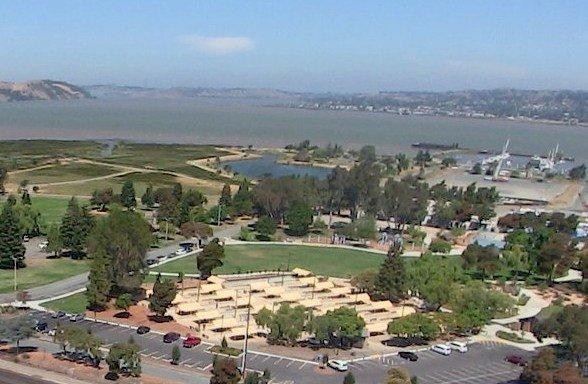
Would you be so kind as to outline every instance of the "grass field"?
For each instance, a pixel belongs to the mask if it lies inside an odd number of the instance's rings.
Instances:
[[[141,197],[150,183],[155,189],[162,187],[171,187],[174,183],[180,182],[185,190],[192,189],[198,189],[207,196],[220,194],[222,184],[218,184],[216,187],[208,182],[200,183],[196,181],[188,179],[182,179],[172,175],[158,172],[148,173],[141,173],[137,172],[121,176],[105,179],[90,181],[82,183],[48,186],[41,188],[40,192],[50,194],[69,195],[90,196],[94,190],[109,187],[113,188],[114,193],[120,193],[120,192],[125,181],[129,180],[133,182],[135,191],[137,197]]]
[[[0,141],[0,165],[5,165],[9,170],[27,168],[40,164],[48,160],[58,157],[81,156],[95,156],[100,154],[101,148],[101,144],[93,141],[74,141],[52,140],[11,140],[9,141]]]
[[[189,160],[193,160],[207,157],[224,155],[226,151],[218,150],[212,146],[184,145],[168,144],[151,144],[121,143],[113,151],[110,157],[103,159],[103,161],[116,164],[147,168],[180,172],[194,177],[211,180],[224,181],[227,179],[210,172],[185,164]]]
[[[17,271],[18,290],[24,290],[58,281],[84,272],[88,270],[88,265],[86,261],[80,260],[73,260],[66,258],[60,259],[37,259],[27,262],[28,266]],[[13,290],[13,269],[8,270],[0,270],[0,293],[6,293]]]
[[[41,222],[42,226],[48,226],[54,223],[59,223],[65,212],[69,201],[69,196],[60,197],[56,197],[33,195],[31,198],[31,202],[33,207],[39,210],[41,214]],[[80,205],[88,204],[88,200],[77,198]],[[0,202],[0,210],[4,203],[5,202]]]
[[[84,292],[80,293],[77,293],[70,296],[64,298],[46,302],[42,304],[42,306],[51,310],[56,311],[60,310],[71,314],[82,313],[86,310],[87,300]]]
[[[58,164],[50,167],[33,170],[12,175],[9,180],[12,183],[18,184],[23,180],[28,180],[30,184],[39,184],[69,181],[105,176],[119,171],[112,167],[100,165],[75,162],[64,164]]]
[[[290,269],[298,267],[310,270],[317,274],[338,277],[350,277],[363,270],[371,268],[377,269],[383,260],[384,255],[377,254],[359,250],[305,246],[275,245],[256,245],[230,245],[225,247],[225,254],[224,265],[213,272],[220,274],[227,274],[240,272],[285,269],[290,258]],[[190,256],[179,260],[170,262],[154,269],[154,271],[171,272],[197,273],[195,256]]]

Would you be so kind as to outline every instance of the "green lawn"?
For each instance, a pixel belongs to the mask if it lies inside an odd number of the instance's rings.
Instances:
[[[84,260],[72,260],[68,258],[60,259],[37,259],[27,262],[28,266],[17,271],[18,290],[24,290],[58,281],[73,276],[86,272],[88,269],[88,263]],[[13,290],[13,269],[7,270],[0,270],[0,293],[6,293]]]
[[[69,196],[59,197],[55,197],[36,195],[31,195],[31,202],[33,207],[39,210],[41,214],[41,225],[43,229],[54,223],[59,223],[66,210],[69,200]],[[88,204],[88,200],[78,198],[78,202],[82,205]],[[0,202],[0,210],[4,203],[5,202]]]
[[[80,293],[77,293],[70,296],[64,298],[46,302],[42,306],[54,311],[63,311],[67,313],[82,313],[86,310],[87,300],[84,292]]]
[[[28,180],[30,184],[39,184],[77,180],[103,176],[119,172],[118,170],[112,167],[100,165],[75,162],[64,164],[59,164],[49,167],[20,173],[10,176],[10,182],[18,184],[23,180]]]
[[[241,272],[283,269],[287,267],[289,257],[291,269],[298,267],[310,270],[317,274],[338,277],[350,277],[363,270],[371,268],[378,269],[385,256],[364,251],[334,248],[305,246],[275,245],[230,245],[225,247],[225,254],[224,265],[213,272],[220,274],[227,274]],[[197,273],[195,256],[190,256],[179,260],[170,262],[154,269],[155,271],[172,272]]]

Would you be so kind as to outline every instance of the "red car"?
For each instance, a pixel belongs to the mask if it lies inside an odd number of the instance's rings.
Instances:
[[[198,337],[188,334],[183,342],[183,347],[187,348],[191,348],[196,346],[200,344],[201,343],[201,339]]]
[[[527,361],[522,357],[518,355],[508,355],[507,357],[506,355],[505,361],[513,364],[521,366],[525,366],[527,365]]]

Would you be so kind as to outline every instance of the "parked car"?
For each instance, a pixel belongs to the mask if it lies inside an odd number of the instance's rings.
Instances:
[[[163,340],[164,343],[171,343],[179,339],[180,338],[180,334],[176,332],[169,332],[164,335]]]
[[[146,326],[139,326],[136,331],[138,335],[139,334],[145,334],[150,332],[150,327]]]
[[[184,248],[181,248],[177,250],[173,255],[176,256],[180,256],[185,255],[189,252]]]
[[[55,328],[53,329],[48,330],[47,334],[52,337],[55,336],[56,332],[56,329]]]
[[[522,356],[516,355],[508,355],[507,357],[506,355],[505,361],[513,364],[521,366],[525,366],[527,365],[527,361]]]
[[[155,264],[159,261],[155,259],[147,259],[146,262],[147,265],[150,266]]]
[[[347,371],[348,369],[348,365],[346,361],[340,360],[329,360],[327,364],[330,367],[338,371]]]
[[[198,337],[194,336],[190,334],[187,334],[186,338],[183,342],[183,347],[186,348],[191,348],[196,346],[200,344],[201,343],[201,339]]]
[[[69,319],[71,322],[75,322],[82,321],[84,319],[84,315],[82,314],[74,314],[69,317]]]
[[[437,344],[432,347],[431,346],[431,350],[440,354],[447,356],[451,354],[451,348],[449,345],[445,344]]]
[[[409,351],[401,351],[397,354],[402,358],[411,361],[416,361],[418,360],[418,356],[414,353]]]
[[[122,311],[113,315],[113,317],[117,318],[126,319],[130,318],[131,315],[130,312],[126,311]]]
[[[453,341],[448,344],[451,348],[451,349],[459,351],[460,353],[464,353],[468,351],[467,343],[458,341]]]
[[[34,329],[38,332],[43,332],[47,330],[48,329],[48,325],[47,322],[42,321],[38,322]]]
[[[115,381],[119,379],[119,375],[115,372],[109,371],[105,376],[104,378],[107,380],[111,381]]]
[[[44,250],[48,245],[48,241],[43,241],[39,243],[38,246],[40,250]]]
[[[52,314],[52,318],[57,319],[57,318],[61,318],[67,315],[66,314],[64,311],[57,311]]]

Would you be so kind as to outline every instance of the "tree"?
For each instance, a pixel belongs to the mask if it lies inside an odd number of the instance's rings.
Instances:
[[[149,184],[141,198],[141,201],[143,205],[149,208],[152,208],[155,203],[155,198],[152,184]]]
[[[250,190],[250,183],[245,179],[240,183],[239,188],[237,192],[233,197],[232,206],[234,210],[236,215],[251,215],[253,208],[253,196]]]
[[[433,340],[438,337],[440,330],[439,325],[430,317],[424,314],[418,313],[413,314],[396,319],[390,322],[387,329],[389,334],[406,337],[420,337],[426,340]]]
[[[21,268],[25,267],[24,258],[25,260],[25,246],[23,245],[22,230],[19,220],[14,210],[15,202],[15,198],[11,195],[4,206],[0,215],[0,269],[13,269],[16,261],[16,268]]]
[[[401,250],[391,246],[388,252],[387,258],[386,258],[381,266],[375,281],[375,291],[384,297],[389,300],[397,300],[405,295],[406,291],[406,273],[404,263],[400,256]]]
[[[184,237],[188,239],[192,238],[205,239],[213,235],[213,231],[211,227],[207,224],[199,222],[184,222],[180,227],[180,232]]]
[[[476,268],[482,271],[483,277],[489,274],[491,275],[499,270],[500,266],[500,257],[498,249],[494,245],[482,246],[477,243],[469,244],[461,255],[463,262],[465,268]]]
[[[17,349],[16,354],[18,355],[21,341],[30,337],[34,334],[34,332],[32,320],[24,316],[17,316],[0,321],[0,339],[8,340],[8,341],[17,343],[16,344]]]
[[[343,382],[343,384],[355,384],[356,382],[356,381],[352,372],[348,372],[345,376]]]
[[[351,283],[355,288],[361,292],[367,293],[371,295],[375,292],[375,284],[378,273],[376,270],[368,269],[361,272],[355,276],[351,279]]]
[[[124,211],[115,208],[111,210],[108,216],[100,219],[92,232],[88,237],[88,255],[94,259],[99,258],[107,270],[99,272],[100,282],[104,275],[108,276],[110,290],[105,292],[110,296],[115,297],[122,293],[136,294],[140,291],[144,276],[142,272],[146,267],[145,260],[145,255],[152,241],[152,235],[148,224],[140,213],[129,211]]]
[[[52,224],[49,228],[47,236],[47,242],[46,251],[53,253],[55,257],[59,256],[63,249],[63,244],[62,237],[60,233],[60,227],[56,224]]]
[[[5,192],[5,183],[8,178],[8,171],[6,167],[2,166],[0,166],[0,195],[3,195]]]
[[[511,315],[515,302],[513,298],[506,294],[497,291],[493,291],[486,288],[483,282],[479,281],[471,281],[460,289],[453,289],[451,293],[450,305],[455,314],[460,314],[469,318],[474,328],[480,327],[499,314],[504,315]]]
[[[286,221],[290,233],[295,236],[303,236],[307,234],[309,226],[312,224],[312,216],[313,216],[311,208],[305,203],[301,201],[297,201],[290,207],[286,213]]]
[[[91,230],[94,224],[94,221],[85,208],[80,208],[76,198],[72,197],[69,202],[65,213],[62,219],[60,230],[64,247],[68,249],[72,252],[72,257],[76,258],[81,256],[85,247],[88,234]]]
[[[85,293],[87,301],[87,308],[94,311],[101,311],[107,308],[109,295],[112,288],[112,278],[110,272],[112,268],[111,263],[112,262],[108,255],[104,249],[92,249],[90,252],[92,259],[90,263],[88,282]],[[100,228],[100,222],[96,228]]]
[[[254,315],[256,322],[259,326],[269,328],[270,332],[267,338],[271,341],[276,341],[280,340],[285,341],[293,345],[301,335],[307,324],[309,314],[308,309],[300,305],[293,307],[286,303],[282,303],[276,312],[272,313],[271,311],[262,309],[258,314]]]
[[[172,280],[166,278],[166,279],[161,280],[161,276],[162,275],[158,274],[155,282],[153,288],[153,292],[149,298],[149,309],[154,312],[161,317],[165,316],[166,311],[172,304],[172,302],[176,296],[177,292],[177,288],[175,284]]]
[[[395,156],[395,158],[397,165],[398,173],[400,173],[404,170],[405,170],[409,169],[410,165],[410,161],[408,157],[403,153],[400,153]]]
[[[457,164],[457,162],[455,158],[451,157],[444,157],[442,161],[442,166],[446,168],[456,166]]]
[[[324,315],[313,318],[308,327],[315,335],[317,339],[329,341],[332,338],[338,338],[340,346],[350,346],[356,340],[362,336],[362,332],[365,326],[365,321],[358,314],[354,308],[346,307],[340,307],[334,310],[330,310]]]
[[[219,205],[222,205],[226,207],[230,206],[232,202],[231,188],[229,184],[225,183],[221,191],[221,195],[219,199]]]
[[[439,239],[437,238],[432,241],[429,247],[429,250],[434,253],[439,253],[446,254],[450,252],[451,250],[451,244],[443,239]]]
[[[181,198],[183,194],[182,185],[179,183],[175,183],[172,189],[171,193],[177,202],[178,201],[181,199]]]
[[[411,384],[411,378],[407,371],[403,368],[391,368],[388,372],[387,378],[386,380],[386,384]]]
[[[212,376],[210,380],[210,384],[237,384],[241,379],[241,375],[237,367],[236,362],[234,359],[218,357],[213,360],[213,365]]]
[[[122,293],[124,294],[121,294],[116,298],[115,305],[118,308],[125,311],[128,311],[129,307],[133,304],[133,300],[131,295],[127,293]]]
[[[28,190],[25,189],[21,197],[21,204],[26,205],[31,205],[31,199]]]
[[[224,258],[224,247],[219,243],[219,239],[215,238],[203,248],[202,252],[199,253],[197,257],[197,267],[203,277],[207,277],[211,275],[213,269],[220,267],[223,265],[222,259]]]
[[[568,176],[573,180],[583,180],[586,176],[586,167],[585,163],[575,167],[570,170]]]
[[[128,180],[123,183],[120,198],[121,204],[129,210],[133,209],[137,205],[135,192],[134,187],[132,181]]]
[[[482,174],[483,171],[482,166],[480,163],[475,163],[471,171],[472,174]]]
[[[103,189],[94,191],[90,200],[90,203],[93,205],[98,206],[100,211],[105,211],[107,206],[115,201],[115,197],[113,189],[110,187],[108,187]]]
[[[269,239],[271,235],[275,234],[277,227],[275,222],[268,216],[261,216],[257,222],[256,229],[258,233],[264,237]]]
[[[111,346],[106,359],[110,371],[118,373],[121,373],[123,370],[129,372],[132,376],[137,377],[141,375],[141,360],[139,351],[140,349],[138,345],[134,343],[118,343]]]
[[[171,364],[176,365],[178,365],[180,361],[181,357],[181,351],[178,345],[174,344],[171,354]]]
[[[389,179],[384,188],[383,194],[379,199],[379,206],[386,216],[387,219],[393,218],[397,227],[401,229],[407,224],[420,225],[426,216],[429,196],[429,192],[426,184],[422,183],[415,179],[405,179],[400,181],[393,179]]]
[[[41,214],[38,209],[37,209],[31,205],[21,203],[14,206],[14,210],[19,219],[21,228],[23,234],[30,236],[35,236],[39,235],[41,231],[40,226],[41,218]]]

